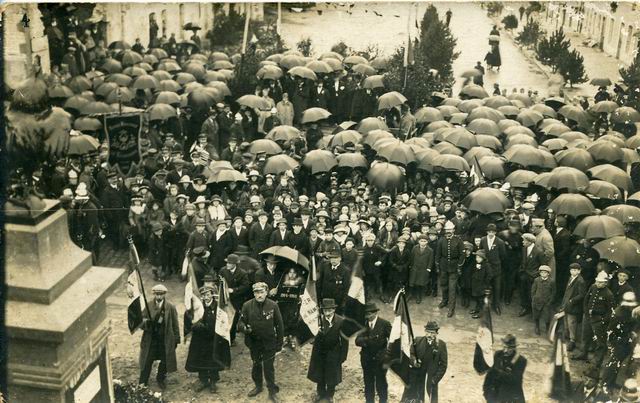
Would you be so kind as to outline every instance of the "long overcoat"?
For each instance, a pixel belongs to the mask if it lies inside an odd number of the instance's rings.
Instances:
[[[336,314],[333,319],[331,327],[323,333],[319,333],[315,338],[313,345],[307,377],[313,382],[318,383],[322,382],[327,385],[336,385],[342,382],[342,363],[347,359],[349,341],[344,338],[341,333],[341,329],[344,322],[343,318]]]
[[[177,313],[176,309],[172,304],[165,300],[164,303],[164,314],[163,321],[165,357],[167,371],[168,373],[177,371],[177,362],[175,349],[180,342],[180,333]],[[139,360],[141,369],[152,351],[152,329],[149,322],[149,326],[145,329],[141,340]],[[156,314],[155,303],[150,302],[149,309],[152,318],[155,318]],[[148,318],[146,309],[142,316]]]

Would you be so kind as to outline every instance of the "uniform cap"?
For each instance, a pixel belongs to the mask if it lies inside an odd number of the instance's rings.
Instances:
[[[444,226],[444,230],[454,230],[455,228],[455,224],[452,223],[454,222],[448,221],[447,221]]]
[[[264,291],[268,290],[268,285],[264,282],[258,282],[254,284],[253,283],[252,289],[254,292],[257,291],[264,290]]]
[[[608,274],[603,270],[598,273],[595,280],[597,282],[607,282],[609,281]]]

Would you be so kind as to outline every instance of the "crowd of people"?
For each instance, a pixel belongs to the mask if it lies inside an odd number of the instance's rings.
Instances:
[[[594,116],[621,130],[640,120],[638,112],[622,105],[599,108],[609,97],[593,105],[566,105],[564,99],[535,100],[538,95],[520,93],[488,95],[480,83],[466,85],[457,96],[435,91],[431,104],[413,110],[402,94],[386,92],[380,76],[385,67],[358,56],[344,57],[330,52],[313,61],[293,51],[265,57],[255,94],[236,97],[228,90],[226,69],[239,59],[189,45],[177,63],[166,50],[117,43],[83,72],[74,68],[66,78],[54,71],[46,79],[50,88],[69,85],[70,93],[55,101],[70,113],[75,128],[102,142],[93,151],[60,159],[53,167],[36,167],[31,179],[38,194],[59,200],[68,213],[71,240],[99,260],[101,248],[125,252],[130,238],[157,281],[142,341],[140,382],[147,384],[153,360],[161,360],[157,380],[163,387],[166,373],[176,371],[175,347],[181,340],[176,309],[166,298],[168,279],[182,281],[186,265],[192,267],[207,313],[193,331],[186,369],[198,373],[203,387],[215,392],[222,368],[206,351],[212,346],[218,280],[224,277],[235,309],[231,338],[242,332],[253,362],[254,397],[266,386],[271,399],[278,400],[273,357],[285,345],[296,349],[296,331],[300,321],[299,306],[309,272],[317,272],[316,290],[324,320],[314,343],[307,377],[318,384],[317,398],[330,400],[342,378],[341,366],[348,354],[348,342],[340,335],[348,292],[356,266],[363,268],[367,325],[355,340],[361,351],[366,401],[387,401],[385,353],[392,325],[377,315],[376,299],[387,304],[403,288],[414,310],[427,298],[436,299],[446,314],[480,318],[486,294],[493,313],[500,316],[505,306],[519,304],[522,323],[531,323],[531,332],[541,336],[557,313],[562,313],[567,347],[575,360],[589,359],[586,384],[601,396],[639,399],[636,386],[624,380],[635,376],[638,357],[636,300],[638,259],[620,251],[637,246],[640,222],[638,161],[639,136],[627,136],[594,124]],[[83,96],[88,103],[103,102],[111,95],[98,89],[113,83],[118,109],[144,113],[146,123],[140,138],[141,159],[127,169],[109,164],[109,143],[100,125],[86,129],[80,123],[97,117],[68,101]],[[406,386],[404,399],[437,401],[437,384],[447,369],[446,344],[437,338],[438,323],[429,321],[424,338],[417,338],[412,380]],[[485,397],[496,402],[524,401],[522,377],[527,361],[515,352],[516,338],[508,334],[485,381]],[[274,246],[289,247],[314,264],[306,266],[262,251]],[[135,83],[143,76],[154,77],[155,88],[136,88]],[[594,245],[607,240],[616,243],[608,255]],[[151,117],[157,106],[174,111],[161,119]],[[79,76],[87,80],[89,87],[77,86]]]

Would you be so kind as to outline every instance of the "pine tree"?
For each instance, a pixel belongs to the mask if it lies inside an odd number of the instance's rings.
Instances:
[[[586,74],[584,66],[584,57],[575,49],[569,52],[566,52],[565,56],[560,59],[558,67],[559,72],[570,85],[572,88],[574,83],[582,83],[587,81],[588,77]]]
[[[418,46],[416,46],[416,54],[421,53],[429,67],[437,70],[442,77],[449,77],[452,73],[452,63],[458,57],[460,53],[455,51],[457,41],[453,36],[449,28],[439,18],[437,10],[432,4],[427,9],[423,17],[421,24],[421,32]]]
[[[544,31],[542,31],[538,22],[530,19],[516,38],[517,42],[525,46],[537,45],[537,44],[540,39],[540,37],[544,35]]]
[[[407,68],[407,84],[405,88],[404,48],[399,48],[389,60],[387,73],[384,75],[385,87],[390,91],[398,91],[403,93],[409,101],[411,106],[415,108],[424,105],[428,105],[431,100],[431,94],[435,91],[441,91],[445,85],[430,72],[430,68],[422,53],[416,53],[414,63]]]
[[[563,30],[559,29],[552,34],[548,39],[544,38],[539,42],[536,50],[538,59],[544,64],[550,66],[555,73],[557,71],[562,60],[569,53],[570,41],[566,39]]]
[[[640,42],[633,61],[627,68],[621,68],[619,71],[622,81],[628,88],[625,105],[635,108],[636,110],[640,110]]]

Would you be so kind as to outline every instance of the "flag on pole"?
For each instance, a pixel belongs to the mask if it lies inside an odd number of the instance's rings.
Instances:
[[[473,363],[474,369],[480,374],[482,374],[489,370],[493,365],[493,351],[492,347],[493,343],[493,331],[489,297],[485,294],[484,301],[484,305],[481,312],[480,321],[476,341]]]
[[[409,381],[409,374],[411,362],[415,361],[415,343],[408,309],[404,289],[401,289],[397,294],[394,300],[394,304],[395,318],[392,327],[388,343],[388,349],[392,358],[389,363],[392,371],[397,374],[406,385]]]
[[[483,185],[485,182],[485,178],[481,168],[478,161],[476,157],[474,156],[471,167],[470,174],[474,187],[475,186]]]
[[[303,344],[310,340],[318,334],[320,327],[320,322],[319,309],[316,291],[316,280],[317,276],[315,272],[315,259],[312,259],[312,269],[308,275],[304,291],[301,297],[299,315],[301,320],[299,322],[296,331],[296,337],[299,343]]]
[[[347,337],[351,337],[361,330],[365,328],[365,315],[364,311],[365,305],[365,293],[363,277],[362,257],[363,253],[358,250],[358,257],[354,266],[350,286],[348,290],[345,302],[345,309],[344,311],[346,320],[343,326],[343,334]]]
[[[190,333],[192,329],[192,326],[202,319],[204,315],[204,308],[196,280],[192,265],[189,264],[188,269],[188,278],[185,286],[184,299],[185,310],[184,317],[184,336],[187,337]]]
[[[550,397],[562,401],[570,397],[573,391],[571,386],[570,365],[566,344],[563,337],[563,319],[564,313],[560,313],[553,316],[550,332],[550,339],[554,346],[552,358],[554,367],[552,375]]]
[[[142,279],[139,270],[140,259],[132,237],[128,237],[129,247],[129,263],[132,269],[132,270],[127,279],[127,293],[129,298],[129,302],[127,311],[128,327],[132,335],[143,323],[143,314],[147,306]]]
[[[142,282],[139,271],[135,267],[134,270],[129,274],[127,282],[127,293],[129,297],[129,303],[127,311],[129,332],[132,334],[140,327],[143,321],[143,313],[146,308],[146,303],[141,290],[140,286]]]
[[[231,354],[230,350],[231,340],[231,330],[233,319],[235,312],[230,302],[227,283],[221,276],[218,293],[218,299],[216,308],[214,330],[214,345],[213,354],[214,360],[226,368],[229,368],[231,363]]]

